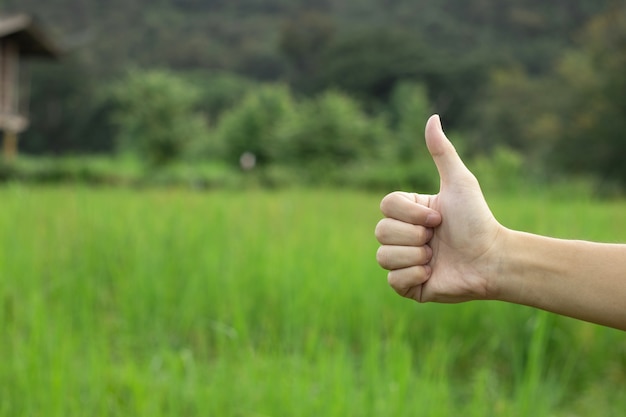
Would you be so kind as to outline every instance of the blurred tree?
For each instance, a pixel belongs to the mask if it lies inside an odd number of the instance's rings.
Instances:
[[[117,128],[117,148],[122,152],[128,151],[136,154],[152,168],[158,167],[174,160],[182,155],[186,146],[194,140],[208,136],[205,120],[195,109],[199,96],[195,88],[170,72],[163,70],[152,70],[148,71],[134,70],[128,73],[125,78],[117,82],[112,88],[112,97],[115,107],[113,114],[113,121]]]
[[[286,65],[283,59],[277,53],[266,51],[258,51],[254,50],[248,53],[243,53],[239,59],[235,69],[235,74],[240,74],[255,80],[269,82],[275,82],[281,79],[286,72]]]
[[[327,48],[335,33],[335,26],[330,16],[319,12],[307,10],[286,21],[280,31],[278,49],[287,60],[290,66],[292,83],[298,89],[306,91],[311,89],[310,81],[317,76],[320,69],[320,56]]]
[[[39,62],[31,64],[32,79],[30,97],[31,127],[23,134],[21,147],[23,151],[33,153],[46,153],[61,154],[71,152],[91,153],[112,151],[114,146],[109,118],[110,105],[101,94],[102,86],[78,56],[64,57],[62,62],[47,63]]]
[[[296,113],[281,124],[278,131],[286,161],[300,170],[302,176],[314,182],[327,177],[347,164],[379,157],[382,142],[389,136],[386,126],[382,119],[370,118],[362,111],[354,100],[343,94],[332,91],[328,91],[315,98],[307,100],[301,103]]]
[[[216,134],[219,139],[223,156],[231,163],[238,164],[242,155],[246,153],[254,155],[257,163],[262,166],[275,162],[283,154],[282,145],[277,133],[279,126],[287,120],[294,117],[295,103],[288,88],[283,85],[267,85],[250,92],[240,104],[225,112],[219,120]]]
[[[201,71],[187,71],[178,75],[189,83],[194,85],[197,90],[199,95],[198,104],[198,108],[212,120],[217,120],[220,114],[241,102],[244,97],[260,85],[251,79],[228,72]]]
[[[399,82],[408,81],[419,82],[425,86],[428,98],[434,109],[453,123],[459,124],[466,120],[465,115],[467,108],[474,106],[474,98],[486,81],[488,69],[493,63],[492,58],[480,54],[465,57],[438,50],[421,41],[420,37],[408,31],[394,28],[369,28],[338,35],[320,58],[318,76],[311,79],[310,83],[319,91],[329,88],[343,91],[364,102],[367,110],[378,110],[388,105],[394,88]]]
[[[106,106],[91,99],[100,87],[129,66],[173,68],[177,71],[232,71],[260,80],[286,79],[288,64],[292,66],[294,86],[300,91],[318,93],[326,87],[340,89],[379,107],[384,106],[397,80],[410,79],[425,84],[432,107],[457,127],[470,128],[477,120],[468,110],[481,107],[476,98],[484,88],[488,75],[496,68],[518,68],[532,79],[549,73],[562,51],[573,44],[573,33],[614,0],[523,0],[511,1],[489,0],[443,0],[436,2],[421,0],[160,0],[156,2],[151,0],[2,0],[3,13],[24,12],[37,14],[83,67],[79,69],[56,73],[55,78],[38,71],[33,76],[33,91],[37,90],[37,102],[57,104],[32,104],[32,128],[28,133],[34,151],[57,141],[55,152],[85,151],[84,144],[92,142],[92,135],[101,137],[92,143],[104,143]],[[72,109],[72,120],[84,120],[86,132],[70,123],[52,121],[54,109]],[[280,22],[307,14],[320,16],[320,22],[296,23],[297,17],[284,27]],[[286,36],[285,27],[293,25],[294,37]],[[279,51],[281,40],[295,44]],[[106,146],[90,146],[89,150],[105,150]],[[86,92],[82,99],[72,95]],[[310,38],[297,38],[304,33]],[[62,85],[68,92],[59,91]]]
[[[481,104],[473,108],[471,116],[476,120],[470,139],[470,149],[475,153],[488,153],[499,147],[511,148],[529,155],[533,154],[537,158],[544,156],[560,132],[560,127],[557,116],[563,104],[562,95],[558,93],[564,86],[551,76],[531,77],[521,66],[499,69],[491,72],[488,84],[481,95],[475,100]]]
[[[576,172],[595,172],[608,181],[616,181],[626,185],[626,166],[623,162],[623,155],[626,155],[626,76],[626,5],[616,2],[614,7],[593,19],[581,35],[580,41],[581,49],[568,52],[559,65],[559,73],[568,88],[570,98],[563,114],[563,135],[554,152],[554,158],[569,170]]]
[[[394,89],[391,100],[392,118],[392,122],[396,133],[393,145],[394,151],[394,159],[406,163],[416,163],[418,158],[425,157],[423,160],[428,160],[430,156],[423,142],[419,138],[423,131],[425,126],[425,122],[432,112],[428,98],[426,89],[423,85],[405,81],[397,84]]]
[[[420,79],[428,72],[430,63],[426,49],[416,37],[405,31],[387,28],[371,28],[343,34],[335,39],[328,47],[320,57],[318,77],[313,81],[318,89],[329,88],[335,88],[367,101],[387,101],[397,81],[408,78]]]

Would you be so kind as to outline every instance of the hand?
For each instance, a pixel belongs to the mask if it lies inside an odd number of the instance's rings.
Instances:
[[[381,201],[381,209],[386,218],[380,221],[376,228],[376,237],[382,245],[377,252],[377,260],[382,267],[389,270],[388,279],[390,285],[400,295],[421,302],[435,301],[448,303],[493,298],[494,281],[497,277],[498,261],[506,229],[497,222],[485,201],[477,179],[465,166],[452,145],[443,132],[439,118],[436,114],[428,120],[425,132],[427,146],[437,167],[441,181],[439,194],[427,195],[397,192],[388,195]]]

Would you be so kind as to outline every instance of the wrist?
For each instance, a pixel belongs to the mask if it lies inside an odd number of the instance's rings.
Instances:
[[[519,263],[516,254],[518,250],[519,241],[521,237],[519,232],[507,228],[503,226],[499,225],[500,228],[491,251],[492,255],[489,260],[489,264],[485,269],[485,289],[486,299],[502,301],[511,301],[518,285],[519,280],[518,267]]]
[[[546,278],[558,274],[562,264],[567,263],[565,259],[560,259],[560,249],[551,244],[558,240],[550,238],[504,228],[500,234],[501,240],[497,252],[500,256],[496,261],[497,267],[493,269],[494,273],[490,281],[491,286],[490,291],[491,299],[539,307],[545,300],[546,294],[550,294],[545,287],[550,284],[551,280]]]

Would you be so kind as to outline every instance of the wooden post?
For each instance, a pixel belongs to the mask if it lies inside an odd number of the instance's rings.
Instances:
[[[11,163],[16,158],[18,146],[17,145],[18,138],[16,132],[9,130],[4,130],[3,151],[3,158],[6,163]]]
[[[5,162],[10,163],[16,158],[18,149],[18,140],[17,135],[22,127],[13,125],[20,124],[19,109],[19,50],[17,44],[5,38],[1,43],[0,68],[1,97],[0,104],[0,109],[2,125],[0,128],[4,129],[3,152],[3,157]]]
[[[2,113],[6,115],[17,115],[17,102],[19,95],[18,90],[18,63],[19,57],[17,45],[13,42],[6,39],[2,41],[2,54],[1,58],[2,68],[1,78],[2,86],[2,100],[0,104]]]

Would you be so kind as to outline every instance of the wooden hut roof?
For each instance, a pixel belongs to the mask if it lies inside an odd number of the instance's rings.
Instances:
[[[24,14],[18,14],[16,15],[0,15],[0,38],[5,39],[14,39],[19,45],[19,50],[21,55],[28,56],[39,56],[49,58],[56,58],[60,55],[60,51],[48,37],[44,33],[36,22],[31,16]]]

